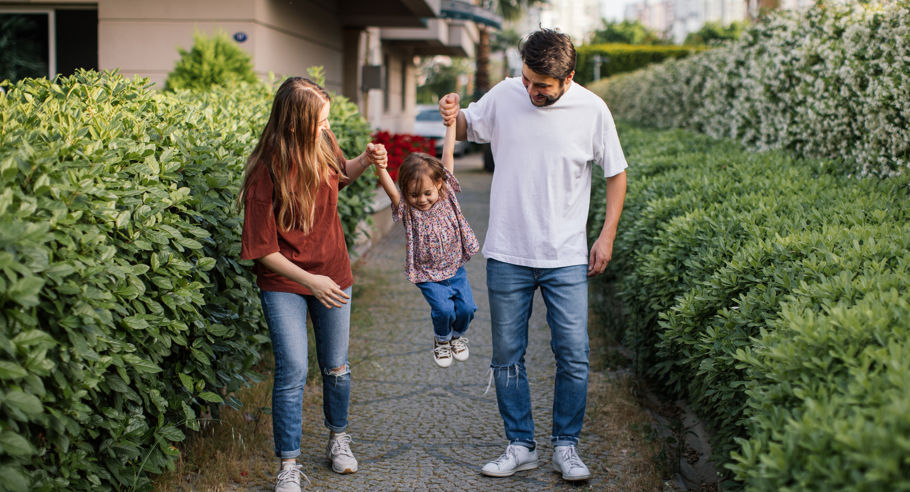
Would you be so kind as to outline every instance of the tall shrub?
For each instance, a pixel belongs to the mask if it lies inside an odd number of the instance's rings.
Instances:
[[[229,395],[251,376],[249,370],[268,341],[248,263],[238,261],[241,220],[233,206],[244,166],[268,115],[273,89],[258,84],[216,88],[211,92],[154,93],[146,79],[127,80],[117,73],[80,72],[70,78],[23,80],[0,95],[0,358],[0,477],[4,487],[13,490],[84,490],[146,488],[149,476],[171,466],[178,452],[173,445],[223,403],[238,404]],[[339,100],[329,118],[347,153],[369,141],[363,118],[351,113],[350,103]],[[342,217],[349,229],[365,216],[372,187],[367,182],[361,193],[345,200],[352,215]]]
[[[251,57],[223,33],[208,36],[197,32],[194,36],[194,43],[190,50],[178,48],[180,57],[165,82],[165,90],[187,89],[192,90],[206,90],[214,86],[225,86],[242,83],[256,83],[257,78],[254,72]]]
[[[712,136],[733,138],[757,149],[785,148],[807,157],[831,159],[845,164],[850,171],[863,175],[892,176],[904,172],[910,165],[910,141],[906,130],[910,125],[910,60],[905,54],[910,52],[910,3],[906,0],[875,0],[868,2],[826,2],[803,13],[787,12],[772,16],[748,30],[737,43],[613,78],[591,87],[603,96],[617,117],[663,128],[678,127],[693,129]]]
[[[910,318],[903,295],[910,287],[910,175],[885,180],[848,178],[824,161],[796,160],[782,152],[755,153],[736,143],[682,131],[646,131],[626,126],[621,136],[630,162],[628,195],[610,269],[625,307],[625,342],[635,351],[638,369],[654,378],[673,394],[686,398],[715,431],[715,458],[735,480],[729,487],[756,490],[908,490],[907,459],[910,447],[905,437],[910,426],[906,405],[910,376],[905,357],[910,349]],[[592,224],[602,224],[603,208],[592,207]],[[602,203],[604,188],[599,182],[592,201]]]

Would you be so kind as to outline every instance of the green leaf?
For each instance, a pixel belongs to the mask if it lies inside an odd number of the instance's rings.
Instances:
[[[209,402],[218,403],[223,403],[222,397],[215,393],[211,392],[202,392],[197,396],[201,399]]]
[[[123,319],[124,324],[129,328],[133,330],[144,330],[149,328],[148,322],[144,319],[138,316],[130,316]]]
[[[123,354],[123,360],[131,365],[130,366],[138,372],[145,373],[157,373],[163,371],[157,364],[133,354]]]
[[[185,434],[172,424],[168,424],[158,429],[157,434],[163,437],[168,441],[173,442],[182,442],[185,438]]]
[[[42,414],[43,408],[41,401],[34,395],[18,390],[11,390],[5,394],[3,401],[4,405],[17,409],[27,416],[32,417]]]
[[[39,304],[38,295],[45,283],[43,279],[36,277],[24,277],[14,282],[7,291],[7,295],[13,300],[26,307],[31,307]]]
[[[9,465],[0,465],[0,482],[2,482],[4,489],[14,492],[27,492],[30,488],[30,484],[27,478],[20,470]]]
[[[29,373],[23,368],[14,362],[8,361],[0,361],[0,379],[20,379],[26,377]]]
[[[36,453],[36,450],[30,442],[24,437],[10,430],[7,430],[0,432],[0,448],[2,448],[5,453],[11,456],[29,456]]]
[[[197,263],[197,268],[202,271],[208,271],[212,269],[216,264],[216,259],[208,257],[204,257],[199,259]]]
[[[178,373],[178,376],[184,388],[189,391],[193,391],[193,378],[186,374],[182,373]]]

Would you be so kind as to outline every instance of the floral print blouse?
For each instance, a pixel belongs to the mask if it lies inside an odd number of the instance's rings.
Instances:
[[[397,208],[393,209],[393,220],[402,222],[405,229],[407,244],[405,272],[411,282],[416,283],[441,281],[453,277],[459,268],[480,250],[478,240],[464,217],[454,192],[461,192],[460,185],[452,173],[445,169],[444,195],[425,212],[408,205],[402,195]]]

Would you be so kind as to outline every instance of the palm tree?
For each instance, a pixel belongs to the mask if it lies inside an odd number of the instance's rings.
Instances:
[[[478,99],[491,88],[490,79],[490,61],[491,45],[490,26],[480,23],[476,56],[475,79],[475,89],[474,100]],[[527,8],[546,2],[546,0],[477,0],[479,5],[498,14],[505,20],[514,20],[520,17]]]

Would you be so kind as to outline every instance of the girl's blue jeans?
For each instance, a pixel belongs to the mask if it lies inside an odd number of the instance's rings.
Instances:
[[[261,291],[260,296],[262,306],[269,329],[275,361],[272,407],[273,430],[276,455],[283,459],[294,458],[300,454],[300,443],[302,435],[302,403],[307,373],[307,313],[313,322],[318,364],[322,373],[324,422],[326,427],[335,432],[342,432],[347,428],[351,378],[347,357],[348,351],[351,301],[339,308],[326,308],[313,296],[281,292]],[[344,290],[350,297],[351,287]]]
[[[487,259],[487,283],[490,303],[493,352],[491,364],[495,383],[498,406],[503,419],[507,439],[513,444],[520,444],[532,449],[536,446],[529,387],[524,358],[528,344],[528,325],[531,314],[534,291],[539,288],[546,306],[546,318],[551,334],[550,346],[556,360],[556,371],[552,412],[553,416],[551,440],[554,446],[577,444],[585,411],[589,363],[589,345],[587,333],[587,264],[555,268],[533,268]]]
[[[471,290],[464,267],[462,265],[457,271],[454,276],[448,279],[436,282],[424,282],[416,284],[431,307],[431,316],[436,340],[442,342],[461,337],[467,330],[477,308]]]

